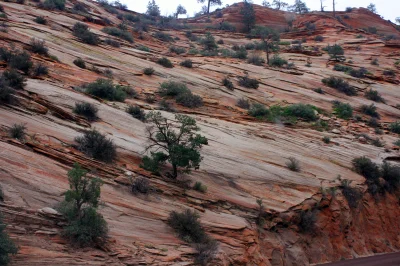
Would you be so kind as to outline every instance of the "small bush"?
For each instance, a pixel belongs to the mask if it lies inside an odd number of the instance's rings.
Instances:
[[[133,182],[131,188],[132,193],[136,195],[140,193],[141,194],[149,194],[151,191],[151,187],[149,182],[148,179],[141,177],[137,177]]]
[[[84,60],[80,58],[78,58],[74,60],[73,63],[80,68],[85,69],[86,67],[86,65]]]
[[[149,52],[150,52],[150,48],[149,48],[146,46],[140,45],[140,47],[139,45],[137,49],[142,51]]]
[[[383,147],[385,143],[380,140],[379,138],[376,138],[371,140],[371,144],[377,147]]]
[[[172,46],[169,49],[169,51],[178,55],[185,53],[186,53],[186,49],[180,47]]]
[[[300,221],[298,225],[301,232],[306,233],[315,233],[316,227],[317,216],[315,211],[309,211],[302,211],[300,215]]]
[[[352,76],[358,78],[364,78],[368,72],[366,68],[361,67],[361,68],[357,70],[355,69],[351,69],[348,73]]]
[[[395,121],[397,122],[390,123],[389,126],[390,131],[394,133],[400,134],[400,121]]]
[[[359,202],[362,198],[362,193],[359,189],[351,187],[350,184],[352,182],[345,179],[341,181],[341,188],[343,195],[346,199],[350,208],[354,209],[358,208]]]
[[[371,61],[371,65],[374,65],[379,66],[379,63],[377,58],[376,58]]]
[[[1,245],[0,252],[0,265],[8,265],[10,262],[10,254],[17,254],[18,250],[18,249],[14,243],[10,238],[5,230],[7,226],[3,222],[3,220],[1,216],[0,218],[0,241]]]
[[[62,11],[65,9],[65,0],[45,0],[43,4],[43,6],[45,9],[52,10],[57,10],[55,9]]]
[[[329,45],[323,50],[327,51],[330,56],[331,59],[337,61],[343,61],[345,59],[344,56],[344,50],[340,45],[334,44],[336,45],[330,46]]]
[[[217,44],[224,44],[224,43],[223,39],[221,39],[217,41]]]
[[[39,24],[45,25],[47,24],[47,20],[42,16],[37,16],[39,17],[36,17],[34,21]]]
[[[150,104],[155,103],[156,101],[156,100],[155,96],[151,94],[147,94],[145,97],[145,101]]]
[[[246,59],[247,57],[247,50],[243,49],[241,49],[237,51],[233,54],[234,59],[235,58],[242,59]]]
[[[187,68],[191,68],[193,67],[193,63],[192,60],[188,59],[183,61],[179,64],[182,66]]]
[[[287,60],[284,59],[279,56],[280,55],[275,54],[270,60],[269,65],[275,67],[281,67],[287,64],[288,64]]]
[[[22,141],[25,139],[26,133],[26,126],[23,124],[14,124],[8,131],[9,137]]]
[[[119,28],[113,27],[106,27],[102,29],[103,32],[109,35],[111,35],[127,41],[130,43],[133,43],[134,41],[134,40],[131,34],[127,31]]]
[[[315,88],[317,89],[313,89],[313,91],[320,94],[324,94],[324,90],[323,92],[322,88]]]
[[[240,99],[238,99],[236,105],[241,108],[244,109],[249,109],[250,107],[250,103],[248,99],[242,98]]]
[[[230,90],[234,90],[234,86],[232,82],[227,78],[224,78],[222,81],[223,86],[224,86]]]
[[[17,71],[13,69],[9,70],[7,70],[3,72],[3,77],[7,83],[10,87],[16,89],[20,89],[22,90],[25,84],[25,78]]]
[[[11,101],[12,95],[14,91],[10,88],[8,83],[4,77],[2,75],[0,78],[0,102],[3,103],[10,103]]]
[[[348,120],[349,119],[352,117],[353,113],[353,109],[350,104],[339,102],[341,101],[333,101],[333,109],[337,117]]]
[[[117,41],[110,39],[105,39],[104,42],[105,44],[118,48],[122,45]]]
[[[354,69],[351,67],[338,64],[335,64],[333,70],[343,72],[348,72]]]
[[[378,120],[380,116],[379,115],[377,111],[376,110],[376,106],[373,104],[369,105],[362,105],[361,108],[361,112],[372,117],[378,118]]]
[[[247,63],[259,66],[262,66],[265,62],[265,60],[263,58],[256,54],[254,54],[250,55],[247,59]]]
[[[194,186],[193,185],[193,189],[202,193],[205,193],[207,190],[207,186],[206,186],[200,182],[196,182]]]
[[[90,157],[107,163],[111,163],[115,160],[117,155],[116,151],[116,147],[112,140],[107,138],[106,136],[97,131],[98,130],[93,129],[93,130],[85,132],[83,136],[77,137],[76,136],[75,140],[78,144],[78,149],[85,154]]]
[[[197,95],[195,95],[190,92],[186,92],[186,93],[179,94],[176,98],[176,102],[186,107],[191,108],[196,108],[202,106],[203,106],[203,101],[201,97]]]
[[[143,110],[138,106],[129,105],[127,109],[127,113],[129,113],[133,117],[143,122],[145,121],[145,118],[146,116]]]
[[[396,75],[394,70],[388,69],[387,69],[383,71],[383,75],[393,77]]]
[[[218,249],[218,245],[217,241],[210,239],[203,243],[199,243],[195,244],[195,248],[198,254],[197,255],[195,259],[195,262],[203,266],[206,266],[211,259],[215,257],[216,254]]]
[[[149,68],[145,68],[143,71],[144,74],[149,76],[153,75],[155,71],[154,68],[150,67]]]
[[[293,157],[289,157],[287,163],[286,161],[286,165],[291,171],[300,172],[301,168],[300,166],[300,162],[295,158]]]
[[[33,65],[32,60],[31,62],[31,57],[27,52],[23,51],[24,52],[17,52],[11,55],[9,62],[9,66],[12,68],[14,68],[20,70],[26,74],[28,74]]]
[[[49,73],[48,68],[48,67],[41,63],[40,63],[36,65],[33,70],[33,76],[38,77],[43,75],[47,75]]]
[[[318,42],[322,42],[324,39],[324,37],[320,35],[317,35],[314,39],[314,41]]]
[[[355,88],[350,86],[350,84],[342,79],[343,78],[331,77],[329,78],[324,78],[322,81],[324,84],[337,90],[344,93],[349,96],[353,96],[357,95],[357,92]]]
[[[263,118],[265,118],[270,113],[268,109],[263,105],[258,103],[254,103],[250,108],[248,112],[249,115],[260,119]]]
[[[173,42],[174,40],[169,34],[159,31],[160,32],[156,32],[153,36],[158,39],[164,42]]]
[[[291,116],[299,118],[301,118],[306,121],[314,121],[318,119],[318,117],[315,112],[313,107],[315,106],[302,104],[298,104],[294,104],[286,107],[284,112],[286,116]]]
[[[239,85],[244,87],[249,88],[257,89],[259,86],[259,81],[255,79],[252,79],[247,76],[243,76],[245,77],[239,77]]]
[[[97,112],[98,112],[98,108],[93,104],[86,102],[82,102],[80,103],[75,103],[75,107],[73,108],[73,112],[84,117],[88,120],[90,121],[94,121],[98,119]]]
[[[93,45],[97,45],[100,41],[100,40],[97,35],[91,32],[86,24],[78,22],[74,25],[74,26],[72,30],[74,36],[81,40],[83,42],[87,44]]]
[[[236,27],[230,23],[228,22],[222,22],[220,25],[220,30],[232,32],[236,32]]]
[[[365,92],[365,97],[370,100],[377,102],[381,102],[384,103],[385,101],[382,97],[378,91],[371,89],[370,89]]]
[[[209,51],[210,51],[214,50],[218,48],[218,46],[213,35],[209,32],[207,32],[206,36],[200,41],[203,46],[204,46],[204,50]]]
[[[47,56],[48,54],[48,49],[45,45],[45,41],[43,40],[38,40],[34,38],[32,38],[30,42],[32,52],[38,54]]]
[[[188,209],[183,212],[179,213],[175,211],[171,212],[167,221],[167,222],[175,231],[181,239],[189,243],[201,243],[206,242],[207,236],[199,221],[199,215],[194,211]]]
[[[390,192],[397,191],[400,185],[400,167],[396,165],[393,165],[386,161],[382,164],[381,169],[382,177],[387,183],[387,190]]]
[[[123,89],[123,87],[117,86],[114,85],[111,80],[105,79],[97,79],[96,81],[87,85],[86,86],[86,91],[87,93],[100,98],[105,99],[112,101],[124,101],[127,96],[126,92]]]
[[[173,81],[169,81],[167,82],[163,82],[160,86],[159,90],[158,91],[162,97],[163,96],[175,97],[177,96],[184,93],[190,92],[190,91],[184,83],[181,83]]]
[[[400,139],[399,139],[394,142],[392,143],[395,145],[400,147]]]
[[[363,157],[359,157],[352,160],[352,163],[355,171],[359,174],[363,176],[368,180],[372,180],[373,181],[378,180],[380,173],[378,165],[374,163],[368,158],[364,156]]]
[[[330,137],[326,136],[325,135],[322,139],[324,143],[329,144],[331,140]]]
[[[172,63],[168,58],[164,57],[159,59],[158,58],[157,63],[167,68],[173,68],[173,64]]]

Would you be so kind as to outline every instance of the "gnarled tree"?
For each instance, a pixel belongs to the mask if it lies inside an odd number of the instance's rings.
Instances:
[[[178,5],[177,9],[176,10],[175,16],[177,19],[179,15],[182,14],[187,14],[187,10],[182,5]]]
[[[267,54],[267,63],[269,64],[270,61],[269,57],[272,50],[274,50],[277,46],[276,44],[279,42],[280,38],[279,33],[274,30],[270,28],[261,26],[257,26],[251,31],[251,35],[252,37],[261,38],[264,44],[265,50]]]
[[[222,1],[220,0],[198,0],[199,3],[203,3],[208,2],[207,9],[207,14],[211,13],[210,12],[210,6],[213,5],[218,5],[218,6],[222,5]]]

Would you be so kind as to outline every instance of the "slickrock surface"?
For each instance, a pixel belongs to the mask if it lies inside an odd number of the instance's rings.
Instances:
[[[284,41],[307,38],[305,46],[322,48],[329,44],[339,43],[344,47],[348,66],[368,68],[369,78],[358,79],[334,70],[326,52],[304,54],[290,51],[289,47],[281,46],[281,56],[295,64],[296,70],[288,70],[247,64],[245,60],[220,57],[178,56],[169,52],[169,45],[152,37],[154,27],[139,40],[139,33],[134,33],[135,43],[122,42],[120,49],[105,45],[92,46],[84,44],[71,34],[72,25],[85,18],[67,11],[47,11],[36,7],[34,2],[27,1],[25,5],[1,1],[7,15],[8,33],[0,32],[0,47],[28,48],[31,38],[44,39],[51,55],[57,56],[60,62],[32,54],[34,62],[42,62],[49,67],[49,75],[41,79],[28,78],[24,90],[17,93],[18,105],[0,106],[0,181],[5,194],[5,202],[0,205],[12,237],[20,248],[11,265],[192,265],[194,250],[178,238],[165,221],[172,210],[196,209],[207,232],[220,243],[219,253],[211,265],[308,265],[379,253],[393,252],[400,250],[400,211],[398,199],[392,194],[377,202],[366,192],[359,209],[351,210],[339,189],[335,195],[322,196],[321,189],[339,186],[338,174],[366,191],[365,178],[352,171],[351,159],[364,155],[379,163],[388,158],[394,162],[400,160],[399,148],[391,144],[399,137],[387,131],[387,124],[400,118],[399,70],[394,67],[394,62],[400,59],[400,47],[359,29],[374,26],[382,33],[400,36],[392,24],[363,9],[355,9],[345,21],[351,28],[332,18],[331,13],[317,13],[297,15],[256,6],[257,23],[284,29],[291,16],[295,18],[293,25],[301,30],[281,35]],[[204,158],[200,169],[183,178],[204,183],[209,188],[205,194],[183,188],[181,184],[164,177],[153,176],[139,167],[147,141],[144,123],[131,117],[125,110],[128,104],[137,104],[147,110],[158,109],[158,103],[148,104],[144,96],[154,94],[159,103],[160,98],[156,93],[160,82],[174,80],[186,83],[193,92],[203,97],[205,106],[190,110],[174,103],[177,111],[194,117],[210,143],[201,150]],[[106,246],[95,249],[75,249],[59,236],[64,220],[54,210],[68,188],[67,173],[75,161],[92,170],[104,180],[101,197],[103,203],[100,210],[109,224],[110,238]],[[373,128],[353,120],[345,121],[334,116],[319,114],[329,123],[330,131],[320,132],[302,121],[293,126],[258,121],[247,115],[246,111],[235,106],[236,100],[242,97],[268,105],[302,103],[312,104],[330,114],[333,100],[351,103],[358,115],[361,105],[373,103],[362,95],[371,88],[382,94],[387,103],[376,103],[385,135],[377,135]],[[73,89],[85,83],[91,82],[102,76],[91,71],[78,68],[71,62],[78,57],[84,59],[89,66],[112,70],[114,82],[131,85],[139,94],[138,99],[128,99],[123,103],[102,101]],[[88,158],[74,148],[74,138],[90,127],[107,134],[118,146],[118,162],[108,165]],[[208,24],[218,25],[223,20],[240,26],[240,4],[223,10],[223,18],[205,22],[206,17],[187,20],[188,24],[199,27],[194,33],[202,37]],[[317,233],[314,237],[299,232],[295,222],[301,210],[307,210],[318,206]],[[100,120],[91,124],[71,112],[74,104],[80,101],[87,101],[98,106]],[[359,95],[351,97],[323,85],[321,79],[332,75],[342,77],[358,90]],[[134,196],[129,190],[129,177],[147,177],[156,191],[147,197]],[[251,42],[241,34],[214,30],[212,35],[225,41],[221,48]],[[10,139],[5,131],[15,123],[25,124],[29,135],[24,143]],[[96,20],[106,17],[114,24],[120,23],[116,16],[107,12],[95,2],[81,1],[85,3]],[[262,199],[271,220],[260,230],[255,223],[258,197]],[[237,86],[238,76],[247,75],[262,82],[257,90]],[[174,37],[180,37],[173,45],[189,48],[190,42],[183,31],[164,30]],[[381,139],[388,145],[377,147],[359,140],[361,132]],[[302,172],[291,172],[285,165],[289,157],[296,157],[302,165]],[[103,25],[86,22],[101,39],[112,38],[101,31]],[[167,69],[155,63],[156,59],[167,56],[176,67]],[[221,85],[221,79],[230,76],[236,88],[232,92]],[[317,31],[309,37],[304,28],[307,22],[316,23]],[[185,59],[193,60],[194,68],[188,69],[178,65]],[[142,69],[152,66],[156,72],[152,77],[142,75]],[[47,25],[36,24],[32,19],[43,15],[48,21]],[[389,78],[382,74],[384,69],[394,69],[397,77]],[[324,42],[314,43],[315,35],[324,35]],[[138,50],[139,45],[149,46],[151,53]],[[322,136],[330,136],[331,144],[324,144]],[[379,66],[370,65],[373,58],[379,58]],[[313,92],[318,87],[324,88],[325,94]],[[305,67],[307,60],[312,60],[312,67]],[[173,113],[163,112],[165,116],[173,118]],[[67,10],[73,6],[68,0]],[[365,38],[356,38],[361,33]]]

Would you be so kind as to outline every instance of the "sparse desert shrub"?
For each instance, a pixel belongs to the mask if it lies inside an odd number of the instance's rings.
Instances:
[[[17,246],[14,243],[8,235],[6,231],[5,230],[7,226],[3,223],[3,219],[0,215],[0,241],[1,245],[0,252],[0,265],[4,265],[5,266],[9,264],[10,260],[10,254],[17,254],[18,250]]]
[[[150,52],[150,48],[149,48],[146,46],[140,45],[140,47],[139,45],[137,49],[142,51],[149,52]]]
[[[369,105],[362,105],[361,108],[361,112],[372,117],[378,118],[378,120],[380,116],[376,110],[377,109],[375,105],[373,104]]]
[[[371,61],[371,65],[374,65],[379,66],[379,63],[377,58],[376,58]]]
[[[331,59],[337,61],[344,61],[344,50],[340,45],[334,44],[336,45],[330,46],[329,45],[323,50],[327,51],[330,56]]]
[[[330,137],[326,136],[325,135],[322,139],[324,143],[329,144],[331,140]]]
[[[390,193],[391,192],[398,190],[400,183],[400,167],[397,165],[393,165],[386,161],[382,164],[381,169],[382,178],[387,182],[387,189]]]
[[[106,136],[97,131],[98,130],[93,129],[85,132],[83,136],[76,137],[75,140],[78,144],[77,148],[88,156],[97,160],[104,161],[102,162],[110,163],[115,160],[117,155],[116,151],[116,147],[112,140],[107,138]]]
[[[203,266],[206,266],[211,259],[214,258],[218,250],[218,242],[212,239],[210,239],[203,243],[198,243],[194,245],[197,252],[197,255],[195,259],[195,262]]]
[[[112,101],[124,101],[127,96],[126,92],[125,92],[121,86],[115,86],[112,82],[111,80],[105,79],[97,79],[96,81],[86,85],[86,91],[87,93],[100,98],[105,99]]]
[[[287,64],[288,64],[287,60],[286,60],[282,58],[277,54],[275,54],[270,60],[269,65],[275,67],[281,67]]]
[[[160,101],[159,104],[160,109],[166,111],[171,112],[175,112],[174,108],[171,105],[171,104],[164,99]]]
[[[335,64],[333,70],[343,72],[348,72],[352,70],[353,70],[353,68],[348,66],[346,66],[339,64]]]
[[[397,122],[390,123],[389,126],[390,131],[394,133],[400,134],[400,121],[395,121]]]
[[[394,142],[392,143],[395,145],[400,147],[400,139],[399,139]]]
[[[41,63],[39,63],[33,68],[33,72],[32,75],[36,77],[42,76],[43,75],[47,75],[49,73],[48,68],[48,67]]]
[[[255,104],[252,104],[248,111],[248,114],[251,116],[261,119],[261,118],[265,118],[269,114],[269,110],[263,105],[258,103],[253,103]]]
[[[377,137],[378,138],[371,139],[371,144],[377,147],[383,147],[385,143],[383,142]]]
[[[224,43],[223,39],[221,39],[217,41],[217,44],[224,44]]]
[[[85,69],[86,67],[86,65],[84,60],[80,58],[78,58],[74,60],[73,63],[80,68]]]
[[[156,101],[156,99],[154,95],[150,94],[146,94],[145,99],[146,102],[150,104],[155,103]]]
[[[379,179],[380,173],[378,165],[374,163],[368,158],[364,156],[363,157],[359,157],[352,160],[352,163],[355,171],[359,174],[363,176],[368,180],[370,180],[375,181]]]
[[[324,37],[320,35],[317,35],[314,39],[314,41],[318,42],[322,42],[324,39]]]
[[[236,105],[241,108],[244,109],[248,109],[250,108],[250,104],[249,100],[244,98],[241,98],[237,100]]]
[[[350,208],[354,209],[358,208],[359,202],[362,198],[362,191],[361,193],[360,189],[354,188],[350,186],[351,182],[351,181],[345,179],[341,181],[341,188],[343,196],[345,197],[347,201]]]
[[[332,77],[332,76],[328,78],[324,78],[322,81],[324,84],[337,90],[344,93],[349,96],[353,96],[357,95],[357,92],[355,88],[350,86],[350,84],[342,79],[343,78]]]
[[[192,68],[193,66],[193,61],[189,59],[183,61],[179,64],[182,66],[188,68]]]
[[[385,101],[382,97],[378,91],[371,89],[370,89],[365,92],[365,97],[370,100],[377,102],[381,102],[384,103]]]
[[[191,108],[195,108],[199,107],[203,105],[203,101],[201,97],[193,94],[190,91],[185,93],[179,94],[176,98],[176,102],[186,107]]]
[[[247,59],[247,63],[259,66],[263,65],[265,62],[265,60],[260,56],[256,54],[251,54]]]
[[[35,18],[34,21],[39,24],[45,25],[47,24],[47,20],[42,16],[39,16]]]
[[[12,88],[10,88],[8,83],[4,77],[2,75],[0,78],[0,103],[10,103],[11,101],[12,95],[14,91]]]
[[[147,178],[139,177],[133,181],[131,188],[132,193],[136,195],[140,193],[141,194],[148,194],[151,192],[151,188],[150,183]]]
[[[371,117],[368,122],[368,125],[374,128],[377,128],[379,125],[379,123],[377,119],[373,117]]]
[[[117,41],[116,41],[108,38],[104,40],[104,43],[111,46],[118,48],[122,45]]]
[[[358,78],[364,78],[368,72],[368,70],[366,68],[362,67],[361,68],[357,70],[355,69],[351,69],[348,73],[352,76]]]
[[[299,118],[301,118],[306,121],[314,121],[318,119],[318,117],[315,112],[313,107],[315,106],[298,103],[300,104],[296,104],[290,105],[286,107],[284,112],[286,116],[291,116]]]
[[[65,0],[45,0],[43,4],[43,7],[46,9],[50,10],[54,10],[56,9],[61,11],[65,9]]]
[[[351,118],[353,114],[353,109],[350,104],[346,103],[343,103],[339,101],[334,101],[332,102],[333,106],[333,109],[337,117],[344,119],[346,119],[346,120]]]
[[[14,124],[8,131],[8,133],[9,137],[22,141],[25,139],[26,133],[26,126],[23,124]]]
[[[206,37],[201,40],[201,44],[204,46],[204,50],[205,50],[209,51],[214,50],[218,48],[218,45],[216,44],[214,36],[209,32],[207,32]]]
[[[317,89],[313,89],[313,91],[320,94],[324,94],[324,90],[323,92],[322,88],[315,88]]]
[[[80,103],[75,103],[75,107],[73,108],[73,112],[84,117],[88,120],[90,121],[94,121],[98,119],[97,112],[98,112],[98,108],[93,104],[86,102],[82,102]]]
[[[186,49],[180,47],[172,46],[169,49],[169,51],[178,55],[185,53],[186,53]]]
[[[40,40],[33,38],[32,38],[30,42],[32,52],[38,54],[47,56],[48,54],[48,49],[45,45],[45,41],[44,40]]]
[[[74,26],[72,30],[73,35],[79,39],[83,42],[87,44],[93,45],[97,45],[100,41],[100,40],[97,35],[91,32],[86,24],[78,22],[74,25]]]
[[[164,57],[159,59],[158,58],[157,63],[167,68],[173,68],[173,64],[172,63],[168,58]]]
[[[78,2],[74,4],[72,9],[75,11],[85,13],[89,12],[88,11],[88,9],[86,7],[83,3]]]
[[[143,70],[143,72],[144,74],[149,76],[153,75],[155,71],[154,68],[150,67],[146,68]]]
[[[138,106],[129,105],[127,109],[127,113],[129,113],[133,117],[143,122],[145,121],[145,116],[146,118],[144,111]]]
[[[243,48],[239,50],[234,53],[233,56],[235,58],[242,59],[246,59],[247,57],[247,50]]]
[[[31,60],[31,56],[25,51],[19,52],[21,51],[18,51],[14,53],[11,53],[11,56],[9,60],[9,65],[12,69],[13,68],[20,70],[26,74],[28,74],[33,65],[32,61]]]
[[[111,35],[127,41],[130,43],[133,43],[134,41],[134,40],[131,34],[127,31],[119,28],[113,27],[106,27],[102,29],[103,32],[109,35]]]
[[[286,166],[292,171],[296,172],[300,172],[301,168],[300,166],[300,162],[295,158],[293,157],[289,157],[287,163],[286,161]]]
[[[103,75],[108,78],[111,79],[112,79],[113,75],[113,74],[112,70],[107,68],[107,69],[104,70]]]
[[[202,182],[196,182],[194,186],[193,185],[193,189],[202,193],[205,193],[207,190],[207,185],[206,187],[203,183],[202,185]]]
[[[236,27],[230,23],[228,22],[222,22],[220,25],[220,30],[232,32],[236,32]]]
[[[383,75],[393,77],[396,75],[394,70],[390,69],[387,69],[383,71]]]
[[[3,72],[3,77],[7,83],[10,87],[16,89],[20,89],[22,90],[25,84],[25,78],[19,72],[14,69],[10,69]]]
[[[163,82],[160,86],[159,90],[158,91],[162,97],[163,96],[175,97],[177,96],[184,93],[190,92],[190,91],[184,83],[177,82],[173,81],[169,81],[167,82]]]
[[[234,86],[232,82],[226,77],[222,80],[223,87],[224,86],[230,90],[233,90],[234,88]]]
[[[158,39],[164,42],[173,42],[174,40],[169,34],[159,31],[157,32],[156,32],[153,36]]]
[[[307,210],[309,211],[302,211],[300,214],[300,221],[298,225],[301,232],[306,233],[311,233],[311,234],[315,233],[316,228],[317,214],[315,211]]]
[[[243,76],[245,77],[239,77],[239,85],[244,87],[249,88],[257,89],[259,86],[259,81],[255,79],[252,79],[247,76]]]
[[[167,222],[175,231],[181,239],[189,243],[201,243],[206,241],[207,236],[199,221],[199,215],[194,211],[188,209],[183,212],[179,213],[175,211],[171,212],[167,221]]]

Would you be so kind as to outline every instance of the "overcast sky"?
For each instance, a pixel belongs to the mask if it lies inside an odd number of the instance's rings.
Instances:
[[[378,13],[386,19],[389,19],[394,22],[396,17],[400,17],[400,0],[351,0],[336,0],[336,11],[345,10],[346,7],[367,7],[371,2],[375,3]],[[194,13],[200,11],[202,4],[200,4],[195,0],[156,0],[156,2],[160,7],[162,15],[168,15],[173,14],[178,4],[182,4],[187,9],[188,15],[193,16]],[[142,13],[146,12],[146,8],[149,0],[120,0],[122,3],[127,4],[129,9]],[[311,10],[320,10],[320,0],[304,0]],[[223,4],[222,6],[229,5],[241,1],[237,0],[222,0]],[[332,0],[325,0],[326,11],[332,10]],[[253,0],[253,4],[261,4],[263,0]],[[293,4],[294,0],[286,0],[289,4]],[[268,1],[272,4],[272,0]],[[214,6],[213,9],[218,8]]]

